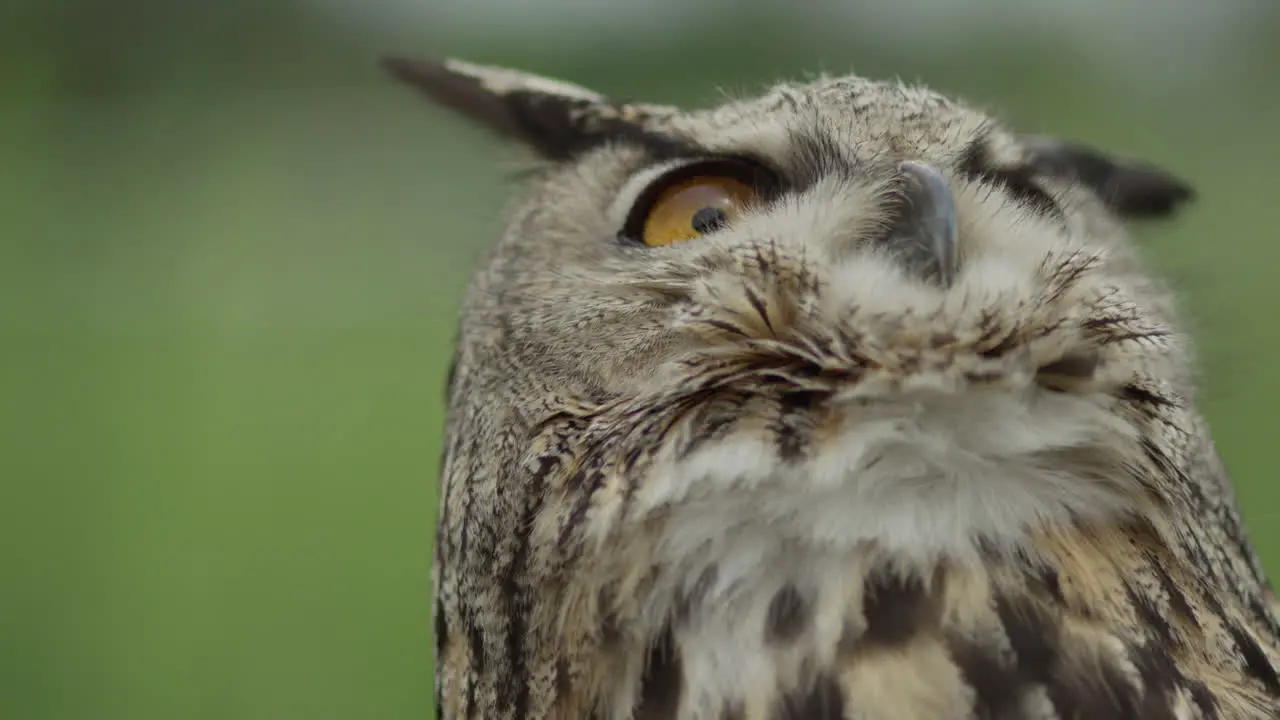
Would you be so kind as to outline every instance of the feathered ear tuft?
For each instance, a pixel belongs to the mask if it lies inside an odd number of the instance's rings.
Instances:
[[[1137,160],[1122,158],[1085,145],[1052,138],[1034,137],[1024,139],[1024,145],[1030,153],[1031,164],[1046,174],[1070,177],[1092,189],[1115,213],[1124,218],[1141,219],[1172,216],[1184,204],[1196,199],[1196,193],[1190,185],[1162,168]]]
[[[381,59],[382,67],[400,81],[416,89],[433,101],[504,137],[524,143],[546,158],[562,160],[629,129],[636,130],[644,118],[635,108],[615,106],[602,95],[582,87],[554,79],[505,68],[479,65],[451,59],[425,60],[392,55]]]

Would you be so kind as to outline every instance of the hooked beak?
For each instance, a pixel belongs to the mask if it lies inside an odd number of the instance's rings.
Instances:
[[[939,169],[932,165],[914,161],[902,161],[899,166],[906,183],[905,201],[906,206],[894,234],[907,251],[908,256],[918,260],[923,275],[936,278],[943,288],[950,288],[957,272],[957,223],[955,202],[946,180]]]

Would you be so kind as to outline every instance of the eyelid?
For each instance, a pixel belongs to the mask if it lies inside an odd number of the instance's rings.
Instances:
[[[624,186],[611,210],[620,237],[635,240],[636,231],[643,226],[643,219],[663,190],[684,178],[698,175],[704,170],[707,175],[718,175],[735,178],[757,190],[761,199],[767,202],[775,197],[785,187],[782,178],[772,167],[754,158],[734,155],[707,155],[680,159],[654,165],[635,174]]]
[[[649,165],[634,173],[628,178],[619,190],[608,212],[613,225],[621,230],[633,209],[648,188],[666,175],[692,163],[698,162],[700,157],[685,157],[665,161]]]

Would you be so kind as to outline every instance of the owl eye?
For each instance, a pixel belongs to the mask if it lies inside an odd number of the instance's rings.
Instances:
[[[664,176],[647,188],[631,212],[623,234],[648,246],[664,246],[696,239],[720,230],[731,223],[747,209],[760,203],[772,181],[765,171],[750,163],[734,161],[719,161],[682,167]]]

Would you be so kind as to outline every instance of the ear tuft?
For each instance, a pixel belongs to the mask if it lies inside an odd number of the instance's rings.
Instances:
[[[1196,199],[1196,192],[1189,184],[1163,169],[1148,163],[1114,156],[1085,145],[1051,138],[1026,138],[1024,144],[1030,153],[1032,164],[1045,173],[1072,177],[1090,188],[1120,217],[1137,219],[1167,217],[1175,213],[1182,205]]]
[[[414,88],[431,100],[502,136],[523,142],[550,159],[564,159],[599,141],[602,137],[628,120],[600,94],[582,87],[550,78],[499,67],[478,65],[457,60],[424,60],[391,55],[381,58],[381,66],[398,80]]]

